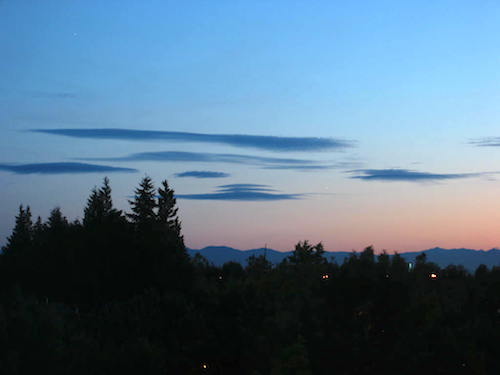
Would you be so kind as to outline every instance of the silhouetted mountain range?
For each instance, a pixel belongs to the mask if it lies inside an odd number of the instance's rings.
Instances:
[[[436,263],[443,268],[451,264],[458,265],[462,265],[472,273],[480,264],[484,264],[489,267],[496,266],[500,266],[500,249],[480,250],[466,249],[462,248],[458,249],[445,249],[437,247],[431,249],[415,252],[399,253],[407,262],[414,262],[417,255],[425,252],[428,261]],[[266,254],[268,260],[276,265],[293,252],[280,252],[275,250],[262,248],[247,250],[240,250],[229,247],[221,246],[211,246],[198,250],[188,249],[189,254],[193,256],[198,252],[215,265],[219,266],[229,261],[237,262],[244,265],[250,256]],[[349,256],[352,252],[344,252],[326,252],[326,257],[334,259],[338,264],[342,264],[345,258]]]

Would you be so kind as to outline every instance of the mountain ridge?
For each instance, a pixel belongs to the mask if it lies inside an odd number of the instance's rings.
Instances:
[[[458,265],[463,265],[468,271],[473,272],[479,265],[484,264],[490,268],[494,266],[500,266],[500,249],[494,248],[487,250],[479,250],[463,248],[449,249],[439,247],[436,247],[425,250],[412,252],[398,253],[408,262],[414,262],[416,257],[420,254],[425,253],[429,262],[434,262],[443,268],[451,264]],[[241,250],[226,246],[208,246],[201,249],[188,249],[188,253],[192,256],[198,253],[202,255],[215,265],[219,266],[227,262],[232,261],[245,265],[248,258],[253,255],[266,255],[269,261],[275,265],[291,254],[294,251],[281,252],[273,249],[261,248]],[[340,264],[353,252],[341,251],[325,251],[325,257],[330,260],[333,256],[334,261]]]

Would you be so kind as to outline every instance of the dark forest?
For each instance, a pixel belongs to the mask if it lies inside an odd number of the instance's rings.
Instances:
[[[385,252],[376,255],[372,247],[351,255],[342,265],[326,257],[322,244],[297,243],[293,254],[278,265],[273,265],[263,256],[249,258],[246,267],[232,261],[217,268],[201,256],[189,257],[185,247],[174,192],[164,180],[157,189],[149,177],[144,177],[134,192],[128,214],[113,207],[109,179],[90,193],[81,221],[68,221],[59,207],[53,210],[46,221],[32,218],[29,206],[21,206],[15,220],[15,226],[0,256],[0,374],[261,374],[500,374],[500,268],[481,266],[472,274],[459,265],[451,265],[443,269],[419,256],[415,264],[408,264],[398,253],[391,257]]]

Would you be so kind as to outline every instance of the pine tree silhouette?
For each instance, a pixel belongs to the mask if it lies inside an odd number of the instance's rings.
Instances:
[[[15,225],[12,234],[8,237],[6,245],[3,250],[4,250],[5,254],[21,252],[25,250],[31,245],[33,233],[33,227],[31,211],[28,205],[25,210],[22,205],[20,205],[18,214],[15,219]]]
[[[156,216],[155,209],[157,208],[156,195],[155,189],[151,178],[147,176],[143,178],[135,192],[135,196],[133,200],[129,200],[129,204],[131,205],[132,213],[127,214],[127,216],[136,227],[140,231],[148,229],[152,229],[156,220]]]

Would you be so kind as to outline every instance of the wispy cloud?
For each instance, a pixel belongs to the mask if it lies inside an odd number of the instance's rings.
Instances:
[[[483,137],[485,138],[481,138],[473,139],[469,140],[469,144],[479,147],[500,147],[500,137]]]
[[[254,165],[267,165],[271,164],[286,165],[313,165],[317,162],[310,160],[287,158],[283,158],[265,157],[235,154],[205,153],[192,152],[174,151],[162,151],[158,152],[151,152],[137,153],[121,157],[103,158],[86,158],[80,160],[109,161],[113,161],[117,162],[126,161],[146,161],[169,162],[184,162],[225,163],[230,163]]]
[[[431,181],[448,180],[476,177],[484,174],[482,173],[457,173],[443,174],[423,172],[397,168],[393,169],[361,169],[349,171],[349,173],[355,174],[350,178],[365,180],[388,181],[401,181],[418,182]]]
[[[0,164],[0,170],[6,171],[18,174],[70,174],[93,173],[117,173],[121,172],[130,173],[139,172],[135,169],[115,167],[110,166],[81,163],[67,162],[63,162],[59,163],[45,163],[23,164],[9,165],[11,164]]]
[[[316,171],[336,169],[350,169],[362,166],[360,162],[339,162],[332,164],[325,164],[303,165],[273,165],[265,166],[264,169],[283,170],[308,171]]]
[[[232,184],[222,185],[218,186],[219,191],[235,191],[239,190],[250,191],[261,191],[261,192],[265,191],[267,192],[276,191],[276,190],[271,188],[267,185],[257,184],[252,184],[246,183],[248,184]]]
[[[279,193],[265,185],[249,184],[234,184],[230,185],[221,185],[215,192],[199,194],[184,194],[176,195],[177,198],[194,200],[243,201],[268,201],[291,200],[295,200],[304,198],[306,194],[293,194]]]
[[[225,178],[230,176],[230,174],[222,172],[206,171],[185,171],[187,172],[177,173],[176,172],[175,177],[179,177],[181,178],[185,177],[202,178]]]
[[[97,139],[131,140],[134,141],[168,141],[208,143],[229,145],[234,147],[251,148],[278,152],[339,150],[354,146],[354,141],[332,138],[310,137],[288,137],[259,135],[237,134],[210,134],[168,131],[142,130],[111,128],[81,129],[33,129],[32,132],[51,134],[78,138]]]

